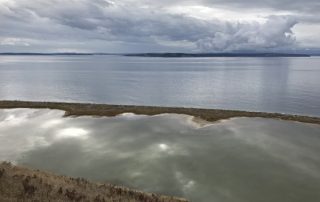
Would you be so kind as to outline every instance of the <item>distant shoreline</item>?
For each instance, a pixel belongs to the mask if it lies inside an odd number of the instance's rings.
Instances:
[[[56,53],[22,53],[24,52],[18,53],[7,52],[3,53],[0,53],[0,56],[84,56],[107,55],[124,56],[133,57],[152,57],[175,58],[189,58],[212,57],[310,57],[313,55],[305,54],[283,53],[136,53],[128,54],[122,53],[124,54],[110,53]]]
[[[302,123],[320,124],[320,117],[316,117],[296,115],[292,115],[277,113],[258,112],[254,112],[231,110],[209,109],[193,108],[171,107],[142,106],[124,105],[95,104],[85,103],[73,103],[51,102],[40,102],[18,101],[0,101],[0,109],[25,108],[46,109],[50,109],[61,110],[65,111],[65,116],[106,116],[110,117],[118,115],[124,113],[132,113],[140,115],[155,115],[167,113],[176,114],[183,114],[193,116],[211,122],[238,117],[255,117],[277,119],[291,121],[304,122]]]
[[[311,55],[305,54],[300,54],[280,53],[198,53],[194,54],[190,53],[143,53],[139,54],[125,54],[125,56],[129,56],[134,57],[134,56],[143,57],[161,57],[172,58],[183,57],[181,58],[188,57],[311,57]]]

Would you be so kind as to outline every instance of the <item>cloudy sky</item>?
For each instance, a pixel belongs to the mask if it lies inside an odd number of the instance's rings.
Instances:
[[[320,0],[160,0],[77,0],[0,0],[0,52],[136,52],[220,52],[243,51],[286,51],[312,49],[318,49],[320,45]]]

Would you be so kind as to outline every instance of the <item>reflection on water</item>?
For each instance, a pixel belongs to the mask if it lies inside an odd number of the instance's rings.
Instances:
[[[17,163],[76,177],[85,177],[93,180],[110,182],[148,191],[185,197],[193,201],[210,201],[243,202],[253,201],[266,202],[289,202],[302,201],[315,202],[320,200],[320,156],[320,127],[316,125],[257,118],[238,118],[209,124],[192,122],[192,117],[184,115],[171,115],[145,116],[126,114],[110,118],[79,117],[75,118],[62,118],[63,112],[59,111],[24,109],[11,109],[9,110],[0,110],[0,160],[9,160]]]

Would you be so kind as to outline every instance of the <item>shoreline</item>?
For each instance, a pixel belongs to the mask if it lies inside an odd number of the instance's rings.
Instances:
[[[41,109],[46,109],[61,110],[65,111],[65,116],[104,116],[111,117],[116,116],[123,113],[133,113],[139,115],[146,115],[171,114],[183,114],[193,116],[210,122],[214,122],[227,119],[239,117],[248,117],[267,118],[301,122],[303,123],[320,124],[320,117],[316,117],[297,115],[293,115],[277,113],[259,112],[255,112],[232,110],[211,109],[195,108],[169,107],[147,106],[121,105],[98,104],[84,103],[74,103],[52,102],[19,101],[0,101],[0,109],[24,108]]]
[[[161,194],[148,193],[110,184],[97,183],[81,178],[74,178],[43,171],[30,169],[22,166],[16,166],[6,162],[0,162],[0,201],[71,201],[76,201],[80,202],[84,201],[105,202],[109,201],[118,202],[122,201],[139,202],[147,201],[150,202],[187,202],[187,200],[182,198],[160,195]]]
[[[269,52],[253,53],[255,52],[241,53],[224,52],[214,53],[194,53],[172,52],[164,52],[154,53],[150,52],[142,53],[110,53],[82,52],[84,53],[78,52],[53,52],[49,53],[31,52],[0,52],[0,56],[108,56],[113,55],[113,56],[136,57],[149,57],[172,58],[201,58],[208,57],[212,58],[227,57],[237,58],[242,57],[246,57],[253,58],[260,57],[267,58],[274,57],[272,58],[279,57],[311,57],[313,54],[301,53],[287,53]]]

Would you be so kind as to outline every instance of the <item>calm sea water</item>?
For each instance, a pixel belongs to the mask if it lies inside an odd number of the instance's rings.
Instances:
[[[175,106],[231,109],[313,115],[320,116],[320,57],[302,58],[152,58],[109,56],[0,56],[0,100],[64,101],[71,102],[86,102],[120,104]]]
[[[202,125],[192,121],[192,117],[184,115],[174,115],[142,116],[126,114],[117,117],[107,118],[80,117],[74,118],[62,118],[64,112],[60,111],[25,109],[13,109],[9,110],[0,110],[0,161],[6,160],[38,169],[48,170],[57,173],[77,177],[82,177],[101,182],[109,182],[120,185],[124,185],[146,191],[185,197],[191,201],[198,202],[257,202],[320,202],[320,183],[320,126],[316,125],[268,119],[254,118],[238,118]]]

